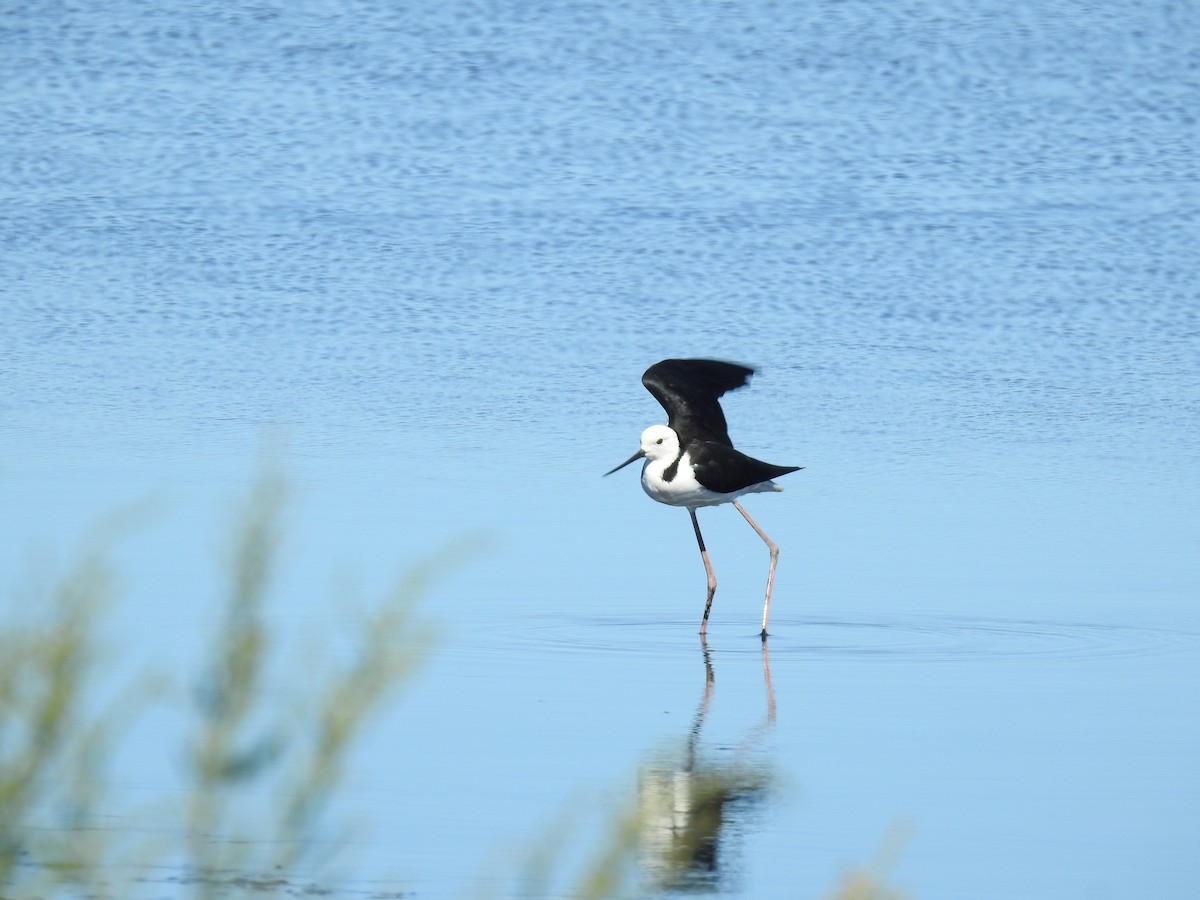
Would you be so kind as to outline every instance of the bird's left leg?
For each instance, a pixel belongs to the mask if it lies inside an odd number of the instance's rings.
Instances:
[[[767,629],[772,586],[779,553],[778,548],[766,535],[746,512],[742,506],[735,500],[733,505],[751,526],[768,547],[770,555],[770,564],[767,581],[762,623],[761,637],[765,640],[768,634]]]
[[[694,507],[688,507],[706,573],[707,579],[707,591],[706,604],[699,632],[702,637],[706,634],[706,629],[712,602],[717,584],[700,529]]]

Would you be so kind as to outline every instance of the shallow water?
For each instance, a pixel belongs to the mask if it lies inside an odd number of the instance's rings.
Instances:
[[[545,8],[488,2],[404,5],[19,7],[4,16],[0,161],[4,245],[0,558],[13,583],[47,547],[63,555],[103,513],[150,494],[158,512],[114,547],[125,594],[113,617],[114,671],[163,670],[185,683],[217,618],[227,525],[266,444],[277,446],[295,490],[272,608],[303,647],[341,617],[344,585],[375,598],[407,566],[461,534],[482,534],[480,547],[438,580],[421,609],[439,628],[427,666],[367,736],[337,807],[357,829],[334,890],[444,897],[488,887],[508,893],[515,869],[560,829],[577,863],[604,817],[629,797],[691,790],[714,772],[729,777],[715,851],[683,888],[745,897],[822,896],[846,869],[897,843],[889,881],[919,898],[1191,896],[1198,878],[1200,711],[1200,521],[1200,303],[1195,292],[1197,21],[1169,3],[1095,9],[1082,4],[824,3],[803,9],[562,3]],[[706,654],[695,635],[705,582],[686,515],[648,501],[631,469],[602,480],[661,412],[637,379],[657,358],[692,355],[730,358],[762,367],[750,389],[725,399],[732,435],[747,453],[806,468],[746,507],[782,549],[767,654],[756,637],[767,554],[732,509],[699,513],[719,582]],[[177,789],[181,755],[167,714],[139,729],[112,777],[114,830],[148,827],[124,811]],[[168,890],[184,877],[168,867],[148,890]]]

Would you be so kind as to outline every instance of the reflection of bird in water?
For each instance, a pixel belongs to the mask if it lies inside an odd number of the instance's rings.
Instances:
[[[716,761],[701,756],[700,737],[713,696],[714,675],[708,647],[702,647],[706,674],[705,687],[694,721],[679,756],[646,766],[640,773],[638,791],[640,812],[639,857],[644,877],[660,890],[707,890],[718,886],[729,873],[728,861],[721,850],[732,834],[744,828],[746,815],[765,797],[770,781],[769,765],[750,756],[774,721],[775,706],[770,677],[767,647],[763,644],[762,659],[766,696],[766,709],[763,722],[748,733],[731,759]]]

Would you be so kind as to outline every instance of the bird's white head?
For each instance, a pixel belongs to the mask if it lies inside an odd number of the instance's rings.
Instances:
[[[651,462],[665,459],[673,460],[678,457],[680,446],[679,438],[676,432],[666,425],[657,424],[646,428],[642,433],[640,439],[641,453]]]
[[[628,459],[605,474],[611,474],[639,459],[644,458],[652,462],[665,459],[673,460],[678,457],[680,446],[679,438],[676,432],[668,426],[659,424],[648,427],[641,434],[639,451]]]

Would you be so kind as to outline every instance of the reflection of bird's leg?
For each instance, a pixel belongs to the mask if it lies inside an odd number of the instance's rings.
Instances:
[[[695,759],[696,747],[700,737],[700,733],[707,717],[712,697],[714,681],[714,673],[711,661],[710,653],[703,635],[701,635],[701,645],[705,670],[705,688],[696,712],[686,746],[686,771],[692,771],[695,767]]]
[[[700,634],[705,635],[708,618],[717,584],[700,529],[697,518],[695,508],[689,507],[689,511],[700,551],[707,575],[707,595],[705,608],[700,629]]]
[[[767,710],[766,717],[766,722],[770,725],[774,723],[775,719],[775,702],[769,666],[769,654],[766,640],[762,640],[762,663],[766,695]]]
[[[735,500],[733,504],[768,547],[770,555],[770,564],[767,581],[763,614],[761,636],[764,640],[767,636],[767,627],[773,580],[778,557],[778,548],[766,535],[746,512],[742,506]]]
[[[760,744],[766,734],[773,728],[776,718],[776,705],[769,665],[769,654],[765,638],[762,642],[762,664],[766,701],[766,710],[763,720],[748,732],[746,736],[737,749],[738,756],[744,753],[749,753]]]

